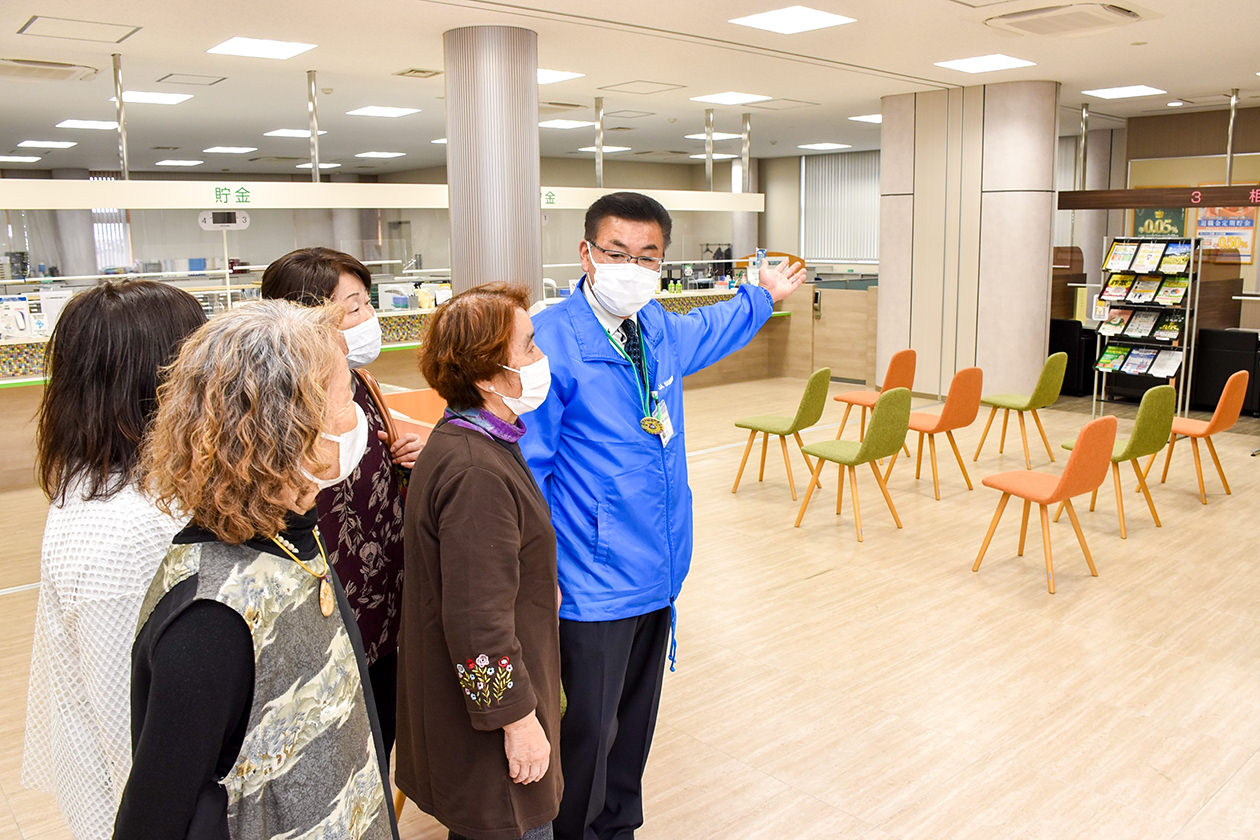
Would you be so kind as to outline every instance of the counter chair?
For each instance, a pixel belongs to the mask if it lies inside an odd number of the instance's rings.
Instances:
[[[758,433],[763,434],[758,482],[763,481],[768,437],[774,435],[779,436],[793,502],[797,499],[786,441],[786,435],[792,435],[802,453],[809,475],[813,470],[813,464],[804,453],[804,444],[799,434],[801,430],[817,423],[823,411],[830,382],[831,368],[823,368],[814,372],[808,379],[804,393],[793,417],[770,415],[753,416],[740,419],[734,423],[737,427],[751,430],[731,493],[736,493],[748,458]]]
[[[1211,419],[1206,422],[1182,417],[1174,418],[1168,443],[1168,448],[1160,484],[1166,482],[1174,446],[1178,436],[1190,438],[1192,446],[1201,503],[1207,505],[1207,499],[1198,445],[1200,437],[1206,444],[1227,495],[1232,493],[1211,439],[1212,435],[1230,429],[1239,418],[1246,394],[1249,376],[1248,371],[1240,370],[1231,375],[1225,384]],[[1144,477],[1148,475],[1156,457],[1153,453],[1144,470]]]
[[[939,415],[913,411],[909,416],[909,431],[918,432],[918,440],[915,470],[915,480],[920,479],[925,435],[928,443],[932,471],[934,498],[940,500],[939,480],[935,441],[935,435],[945,433],[969,490],[973,487],[953,435],[953,430],[964,428],[974,422],[978,414],[982,389],[982,370],[976,366],[958,371],[953,378],[942,410]],[[897,459],[898,452],[892,457],[884,477],[887,483]]]
[[[799,527],[825,462],[835,462],[839,467],[836,514],[841,512],[846,466],[852,490],[852,506],[858,542],[862,542],[863,538],[855,466],[869,464],[897,527],[902,529],[902,524],[880,471],[874,462],[879,459],[895,455],[904,444],[908,426],[911,398],[908,388],[893,388],[880,394],[873,408],[870,426],[864,438],[859,442],[837,440],[819,442],[805,446],[803,452],[817,459],[812,476],[794,526]]]
[[[881,393],[896,388],[913,389],[916,361],[916,352],[912,349],[905,349],[894,354],[890,360],[882,385],[878,391],[849,391],[838,394],[832,399],[847,404],[836,436],[837,440],[841,438],[852,407],[856,405],[861,408],[861,423],[859,441],[865,437],[867,411],[875,405]]]
[[[1137,478],[1138,487],[1147,502],[1156,527],[1162,526],[1138,459],[1156,454],[1167,444],[1174,419],[1176,404],[1176,389],[1170,385],[1160,385],[1147,390],[1142,398],[1132,432],[1126,441],[1116,443],[1111,458],[1111,464],[1121,539],[1127,538],[1127,533],[1120,473],[1120,465],[1126,461],[1131,463]],[[1097,487],[1091,495],[1089,511],[1095,510]],[[1064,506],[1061,502],[1053,521],[1058,522]],[[1074,442],[1062,443],[1064,449],[1073,450]]]
[[[1003,452],[1010,411],[1016,411],[1018,415],[1026,469],[1032,469],[1024,416],[1025,411],[1031,413],[1052,463],[1055,459],[1037,411],[1050,406],[1059,399],[1068,360],[1066,353],[1059,352],[1048,357],[1034,389],[1031,395],[1002,393],[982,398],[982,404],[990,406],[991,410],[973,460],[977,461],[997,410],[1003,409],[1002,431],[999,446],[999,455]]]
[[[1009,498],[1013,495],[1024,501],[1017,555],[1023,556],[1031,503],[1039,504],[1043,548],[1049,594],[1055,593],[1049,525],[1048,505],[1062,502],[1065,506],[1092,576],[1098,574],[1071,501],[1073,497],[1096,489],[1105,479],[1115,441],[1117,422],[1115,416],[1104,416],[1086,424],[1080,432],[1061,476],[1038,471],[1024,470],[1009,471],[986,477],[982,483],[1003,493],[972,569],[978,571]]]

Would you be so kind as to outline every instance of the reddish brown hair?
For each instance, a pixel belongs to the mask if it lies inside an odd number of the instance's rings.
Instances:
[[[455,409],[481,408],[485,397],[475,383],[494,378],[508,362],[516,309],[529,309],[529,290],[502,283],[494,283],[478,286],[456,295],[430,318],[424,342],[420,352],[420,368],[425,380]]]

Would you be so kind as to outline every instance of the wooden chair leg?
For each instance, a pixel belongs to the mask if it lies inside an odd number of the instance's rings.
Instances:
[[[1167,449],[1165,463],[1160,482],[1161,484],[1166,483],[1173,451],[1177,437],[1175,433],[1170,435],[1169,445]]]
[[[1123,493],[1121,483],[1120,472],[1118,463],[1112,462],[1112,470],[1118,517],[1119,517],[1120,535],[1122,539],[1127,539],[1127,531],[1122,497]]]
[[[851,486],[852,506],[854,515],[857,538],[859,542],[863,541],[858,489],[856,479],[855,469],[851,464],[848,468],[849,479]]]
[[[1003,494],[998,504],[993,518],[984,538],[978,555],[973,565],[972,570],[974,572],[978,571],[982,561],[1006,506],[1010,498],[1010,493],[1003,493]]]
[[[1049,526],[1048,509],[1045,504],[1039,505],[1042,537],[1048,587],[1049,594],[1054,594],[1054,584],[1052,554]]]
[[[1056,509],[1055,513],[1052,518],[1052,522],[1057,523],[1059,521],[1060,517],[1063,512],[1065,507],[1063,503],[1061,502]]]
[[[748,458],[754,444],[757,433],[754,429],[751,432],[738,469],[736,478],[731,492],[736,494]]]
[[[1051,462],[1055,462],[1055,457],[1038,414],[1036,410],[1032,410],[1031,414],[1037,427],[1046,450]]]
[[[903,527],[900,519],[887,488],[878,468],[873,462],[869,462],[883,496],[896,524],[899,529]]]
[[[933,482],[934,496],[936,500],[940,500],[938,467],[935,444],[935,435],[929,435],[928,438],[929,451]]]
[[[1205,485],[1203,477],[1197,437],[1190,437],[1200,495],[1201,503],[1205,505],[1207,504]]]
[[[970,491],[974,489],[965,466],[964,460],[961,455],[951,430],[946,432],[947,439],[952,449],[965,481],[968,490]]]
[[[923,454],[924,433],[918,432],[917,453],[915,471],[915,479],[919,480],[921,476],[921,470]]]
[[[903,439],[903,443],[900,451],[904,451],[907,457],[909,457],[910,453],[907,445]]]
[[[842,435],[853,405],[852,403],[846,403],[845,411],[842,417],[842,421],[839,428],[835,439],[840,439]]]
[[[1077,538],[1092,576],[1098,577],[1098,572],[1095,565],[1087,544],[1076,513],[1069,498],[1065,504]]]
[[[1018,411],[1017,415],[1020,429],[1021,439],[1025,461],[1026,469],[1031,471],[1030,452],[1027,437],[1025,420],[1023,411]]]
[[[1229,486],[1224,473],[1210,436],[1205,436],[1204,440],[1215,465],[1217,471],[1222,483],[1224,490],[1227,495],[1233,495]]]
[[[1137,478],[1139,490],[1145,498],[1152,515],[1156,527],[1162,527],[1157,511],[1147,485],[1143,471],[1138,463],[1138,458],[1130,460]]]
[[[1022,556],[1024,552],[1028,522],[1031,504],[1030,500],[1025,499],[1023,506],[1017,556]]]
[[[1096,502],[1097,496],[1097,488],[1095,488],[1091,494],[1089,510],[1092,513],[1095,509]]]
[[[987,420],[974,456],[972,462],[977,461],[988,433],[997,411],[997,407],[991,407],[990,415]]]
[[[759,475],[758,480],[759,482],[763,481],[768,442],[768,433],[763,433],[761,450]]]
[[[814,466],[808,455],[804,453],[804,445],[803,441],[798,433],[794,433],[794,438],[801,452],[801,455],[807,467],[806,474],[813,474],[813,470]],[[821,489],[821,484],[819,484],[819,489]]]
[[[1010,410],[1008,409],[1003,409],[1003,416],[1002,427],[999,445],[999,454],[1004,454],[1004,446],[1008,423]]]
[[[843,465],[838,465],[838,485],[836,507],[835,515],[840,516],[842,509],[843,495],[844,491],[845,469]]]
[[[813,473],[800,509],[793,527],[799,528],[806,509],[809,503],[816,485],[818,475],[822,470],[826,462],[822,458],[818,458]]]
[[[864,440],[866,424],[867,407],[861,405],[860,426],[859,441]]]
[[[889,462],[883,477],[885,482],[889,480],[891,473],[896,462],[901,454],[899,449],[889,460]]]
[[[396,790],[394,797],[394,808],[396,822],[400,817],[406,802],[406,796],[402,790]]]
[[[792,500],[796,502],[797,498],[794,483],[794,479],[790,463],[788,449],[786,441],[786,436],[779,435],[780,439],[783,457],[791,494]]]

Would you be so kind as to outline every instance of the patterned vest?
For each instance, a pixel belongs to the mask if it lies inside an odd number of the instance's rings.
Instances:
[[[250,629],[254,650],[254,693],[245,737],[231,771],[220,782],[228,796],[228,825],[231,838],[302,840],[357,838],[391,840],[395,837],[355,652],[340,611],[324,618],[318,604],[318,580],[290,560],[244,546],[209,542],[171,546],[140,609],[141,628],[160,600],[178,584],[195,576],[197,585],[186,589],[187,602],[176,606],[172,619],[197,599],[215,600],[239,612]]]

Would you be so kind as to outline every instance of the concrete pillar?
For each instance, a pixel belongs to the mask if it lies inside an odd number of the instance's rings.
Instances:
[[[97,275],[98,269],[91,210],[55,210],[57,261],[49,260],[49,264],[56,264],[63,276]],[[52,179],[88,180],[89,172],[85,169],[60,168],[51,170]]]
[[[537,83],[537,35],[533,31],[509,26],[474,26],[448,30],[444,35],[447,138],[447,167],[450,201],[452,286],[457,292],[485,282],[502,281],[528,287],[534,300],[542,296],[540,178]]]
[[[1055,157],[1059,84],[1055,82],[1017,82],[884,97],[881,156],[880,281],[876,365],[880,377],[894,351],[911,346],[918,352],[915,390],[944,394],[955,371],[976,364],[985,370],[985,392],[1030,390],[1045,360],[1048,337]]]

